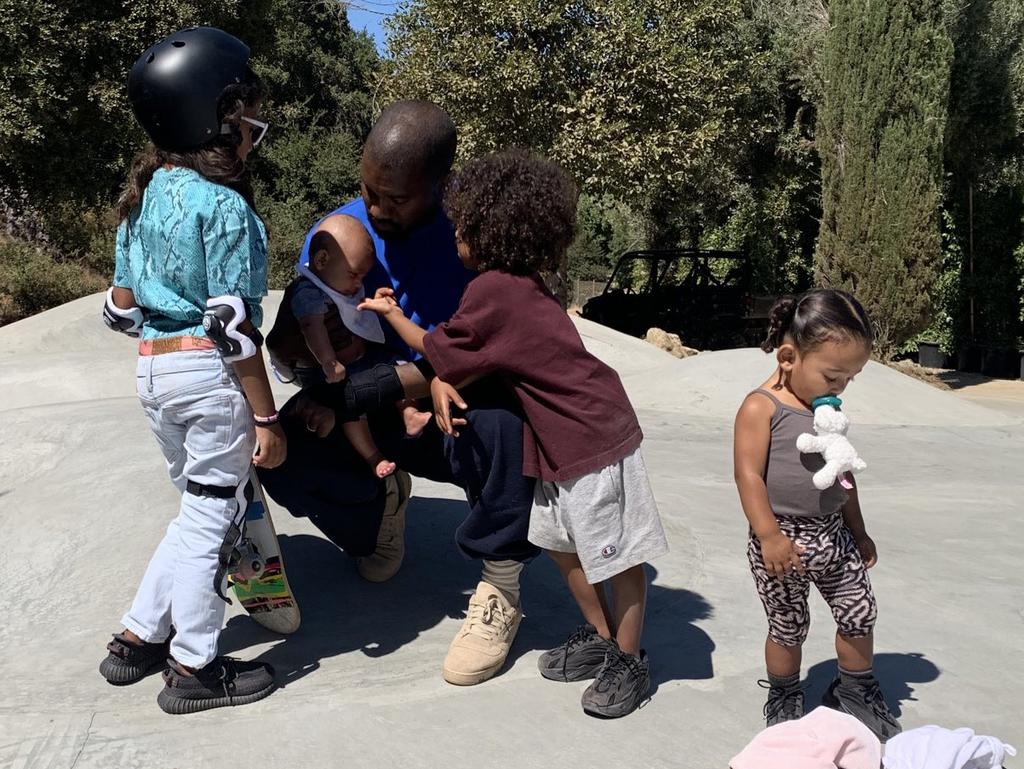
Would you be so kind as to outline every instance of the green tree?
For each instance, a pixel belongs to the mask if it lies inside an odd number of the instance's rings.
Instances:
[[[673,245],[681,238],[697,242],[691,231],[727,207],[735,156],[756,127],[748,109],[752,81],[766,63],[752,40],[739,0],[575,0],[571,2],[512,0],[414,0],[391,20],[390,53],[382,88],[383,96],[429,98],[445,106],[460,128],[460,153],[464,158],[511,145],[536,148],[564,165],[590,196],[609,196],[645,213],[653,245]]]
[[[741,251],[751,256],[754,291],[775,294],[799,290],[807,285],[818,228],[820,190],[818,161],[813,139],[815,110],[811,99],[817,88],[815,69],[815,41],[823,35],[812,7],[802,7],[807,0],[751,2],[751,18],[760,48],[767,53],[767,65],[752,85],[751,111],[760,116],[763,129],[750,137],[740,152],[730,196],[732,202],[725,222],[711,222],[700,239],[703,247]]]
[[[609,277],[619,256],[628,251],[641,249],[646,246],[645,221],[627,205],[609,196],[592,197],[586,193],[580,196],[577,224],[578,230],[576,239],[570,248],[568,262],[568,277],[572,280],[602,280]]]
[[[39,0],[0,0],[0,185],[25,195],[29,205],[40,212],[54,238],[64,237],[52,218],[67,216],[66,208],[108,203],[122,181],[132,154],[141,141],[141,131],[134,125],[125,95],[127,70],[146,45],[180,27],[201,23],[222,25],[239,13],[240,0],[214,0],[200,10],[190,3],[161,0],[146,3],[58,2]]]
[[[258,206],[271,231],[272,273],[279,283],[288,273],[304,232],[316,217],[358,190],[358,149],[372,119],[371,87],[378,60],[372,41],[350,29],[341,3],[300,0],[215,0],[200,4],[183,0],[153,0],[147,3],[53,0],[0,0],[0,213],[8,229],[46,244],[64,261],[75,260],[106,272],[112,260],[110,236],[115,224],[109,213],[132,159],[146,139],[132,117],[125,93],[125,80],[131,64],[147,46],[176,29],[192,25],[217,25],[247,41],[253,51],[253,65],[269,85],[270,96],[265,111],[272,125],[267,140],[252,157]]]
[[[815,143],[816,106],[823,90],[820,53],[829,23],[827,5],[820,0],[751,0],[750,15],[760,48],[766,52],[768,64],[753,83],[752,111],[759,116],[763,129],[749,138],[742,150],[730,196],[733,201],[726,222],[711,225],[702,238],[702,246],[746,252],[752,260],[753,289],[759,293],[778,294],[806,289],[812,281],[813,256],[819,228],[820,212],[820,166]]]
[[[1016,0],[976,0],[951,7],[948,22],[954,46],[945,148],[945,233],[948,246],[941,283],[945,288],[939,300],[939,316],[928,334],[937,337],[949,351],[975,342],[1008,347],[1017,343],[1021,333],[1021,270],[1015,253],[1024,238],[1024,27],[1024,7]]]
[[[254,155],[253,168],[258,205],[271,230],[269,258],[271,285],[280,287],[293,276],[295,260],[304,236],[315,220],[359,192],[359,152],[373,119],[372,87],[379,62],[375,47],[367,35],[352,33],[342,3],[301,0],[261,0],[248,4],[230,29],[252,46],[255,67],[266,82],[271,97],[266,111],[272,132]]]
[[[928,324],[940,250],[939,215],[941,199],[942,145],[946,120],[952,45],[945,29],[941,0],[892,0],[883,3],[864,0],[831,0],[831,28],[826,38],[823,65],[826,87],[817,125],[817,143],[822,165],[823,214],[817,252],[817,271],[823,283],[851,290],[864,302],[878,327],[879,352],[887,356]]]

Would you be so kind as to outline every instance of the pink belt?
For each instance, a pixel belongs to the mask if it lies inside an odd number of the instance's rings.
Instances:
[[[177,336],[143,340],[139,344],[139,356],[150,356],[183,351],[206,350],[216,349],[215,345],[209,338],[190,336]]]

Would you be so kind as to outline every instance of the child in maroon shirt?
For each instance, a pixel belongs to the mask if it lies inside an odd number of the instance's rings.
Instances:
[[[554,164],[522,152],[505,152],[474,161],[457,174],[446,193],[445,207],[455,227],[459,252],[465,265],[482,273],[468,284],[455,316],[429,333],[407,320],[387,288],[360,306],[386,318],[409,346],[423,353],[438,375],[431,387],[439,427],[452,434],[466,422],[451,416],[451,404],[467,407],[454,387],[491,372],[503,377],[522,405],[525,417],[523,473],[538,478],[528,538],[547,550],[563,574],[587,622],[562,645],[542,655],[539,666],[544,677],[561,681],[596,679],[581,698],[585,713],[614,718],[631,713],[645,700],[650,687],[649,664],[640,643],[646,596],[645,561],[667,553],[667,544],[639,450],[643,434],[617,373],[586,351],[576,327],[542,281],[539,271],[557,269],[574,235],[577,193],[566,173]],[[605,580],[611,587],[611,602],[605,595]]]

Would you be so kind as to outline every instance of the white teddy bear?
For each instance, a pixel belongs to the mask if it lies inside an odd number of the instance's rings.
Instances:
[[[804,433],[798,436],[796,443],[798,450],[803,453],[820,453],[826,462],[825,466],[813,475],[814,486],[821,491],[832,486],[838,478],[843,488],[852,489],[852,484],[846,476],[847,472],[864,470],[867,466],[845,436],[849,427],[849,421],[839,409],[841,402],[839,398],[830,396],[816,399],[812,405],[814,414],[813,423],[815,434]]]

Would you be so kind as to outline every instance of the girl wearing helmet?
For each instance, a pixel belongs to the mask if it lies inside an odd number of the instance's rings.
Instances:
[[[129,72],[128,93],[134,114],[152,142],[135,160],[119,204],[115,275],[103,314],[110,328],[141,337],[136,386],[146,417],[164,455],[172,481],[181,493],[180,509],[155,552],[99,671],[112,684],[129,684],[166,665],[158,703],[165,712],[178,714],[257,701],[274,690],[273,668],[263,663],[246,663],[216,655],[223,620],[225,575],[251,493],[250,466],[272,468],[284,460],[286,448],[260,350],[261,299],[267,292],[267,232],[255,210],[246,165],[247,155],[262,139],[267,126],[256,117],[265,91],[249,65],[249,48],[239,40],[216,28],[193,28],[174,33],[145,51]]]

